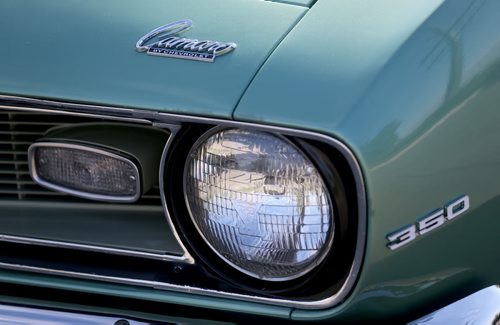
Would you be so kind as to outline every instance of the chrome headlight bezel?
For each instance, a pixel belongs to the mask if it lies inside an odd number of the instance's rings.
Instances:
[[[206,270],[208,278],[215,278],[237,290],[260,296],[270,296],[286,300],[292,298],[302,306],[306,306],[311,295],[330,296],[337,297],[336,292],[345,292],[344,285],[351,286],[355,279],[351,276],[360,266],[362,255],[358,240],[364,240],[364,226],[357,217],[359,212],[357,204],[361,196],[356,183],[356,175],[352,170],[352,166],[342,150],[314,135],[309,138],[305,132],[297,132],[286,129],[237,122],[233,123],[207,124],[194,127],[186,127],[180,130],[164,154],[164,166],[162,178],[164,206],[171,222],[171,226],[191,257]],[[177,171],[183,170],[189,152],[194,144],[206,133],[229,128],[238,128],[268,132],[279,136],[294,144],[305,154],[318,170],[324,179],[333,203],[336,227],[334,237],[330,249],[322,262],[308,273],[299,277],[285,281],[270,281],[258,279],[242,272],[229,265],[206,244],[191,220],[185,200],[183,191],[178,191],[184,180],[184,174]],[[331,284],[326,289],[324,279],[328,278]]]

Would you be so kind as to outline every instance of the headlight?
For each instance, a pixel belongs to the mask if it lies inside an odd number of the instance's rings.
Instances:
[[[193,223],[210,248],[226,262],[247,275],[268,281],[283,281],[296,278],[309,272],[325,258],[333,241],[334,229],[334,211],[328,191],[321,176],[315,167],[297,147],[287,140],[269,133],[236,129],[229,129],[203,137],[192,148],[187,159],[184,176],[186,201]]]

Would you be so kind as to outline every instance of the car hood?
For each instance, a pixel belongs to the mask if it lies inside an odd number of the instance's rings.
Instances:
[[[360,109],[360,104],[370,101],[371,91],[380,79],[385,77],[385,68],[400,59],[397,53],[412,37],[433,37],[432,26],[425,25],[426,20],[440,7],[444,0],[413,1],[409,0],[394,1],[388,0],[371,1],[359,0],[346,1],[328,0],[318,0],[265,63],[241,100],[233,116],[239,120],[264,122],[272,124],[305,128],[331,134],[350,142],[375,121],[381,118],[370,103]],[[397,88],[387,88],[383,90],[382,98],[392,98],[397,92]]]
[[[264,61],[308,9],[303,7],[263,1],[205,0],[159,0],[137,1],[109,0],[30,1],[4,0],[0,5],[0,91],[4,94],[126,107],[134,107],[171,112],[215,116],[229,118],[244,91]],[[135,51],[135,45],[139,38],[158,27],[182,19],[192,19],[193,27],[181,35],[185,37],[237,43],[237,49],[211,63],[151,56]]]

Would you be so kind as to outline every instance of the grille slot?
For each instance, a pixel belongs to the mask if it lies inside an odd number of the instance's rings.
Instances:
[[[68,202],[89,202],[89,201],[69,196],[65,194],[46,189],[36,184],[31,178],[29,174],[27,158],[27,151],[30,145],[37,140],[43,137],[47,130],[56,126],[69,125],[79,123],[105,121],[98,119],[59,114],[26,112],[20,111],[4,110],[0,110],[0,199],[6,199],[29,200],[52,200]],[[144,194],[136,204],[151,205],[161,205],[160,198],[159,188],[156,186]]]

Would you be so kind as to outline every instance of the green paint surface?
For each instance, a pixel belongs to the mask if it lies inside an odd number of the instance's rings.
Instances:
[[[177,0],[157,0],[135,1],[112,0],[26,1],[4,0],[0,4],[0,93],[80,102],[103,103],[113,106],[133,107],[178,113],[209,115],[228,118],[240,97],[258,69],[273,49],[308,8],[261,1]],[[238,48],[230,53],[217,58],[214,63],[151,56],[135,51],[135,44],[144,35],[161,25],[188,18],[194,22],[193,27],[179,36],[190,38],[238,43]]]
[[[319,1],[271,56],[243,97],[234,114],[235,119],[310,129],[339,138],[351,148],[361,164],[365,179],[368,201],[368,231],[365,257],[360,277],[355,289],[346,302],[338,307],[321,311],[293,310],[292,318],[300,320],[330,319],[353,320],[392,317],[417,317],[485,287],[499,283],[500,249],[498,232],[500,220],[497,216],[500,200],[500,147],[496,144],[500,135],[499,123],[500,47],[498,41],[500,3],[493,1],[423,1],[417,3],[406,1]],[[470,195],[471,207],[467,213],[394,252],[386,248],[386,235],[417,220],[462,194]]]
[[[499,282],[500,252],[499,238],[500,180],[499,111],[500,95],[500,47],[498,40],[500,2],[491,0],[363,1],[318,0],[280,44],[282,39],[308,9],[264,1],[147,1],[146,7],[115,1],[74,1],[64,3],[5,1],[0,5],[0,24],[4,31],[7,25],[13,33],[0,33],[0,88],[3,93],[149,109],[170,112],[213,116],[313,130],[340,139],[353,150],[362,167],[368,199],[368,228],[366,254],[356,287],[344,303],[336,307],[317,311],[299,310],[142,288],[3,271],[0,275],[2,281],[83,291],[285,318],[290,317],[299,320],[361,320],[372,318],[420,316],[475,291]],[[196,25],[185,36],[238,42],[239,48],[212,64],[150,57],[133,51],[135,41],[151,29],[167,22],[184,18],[192,18]],[[471,207],[467,213],[396,251],[385,248],[387,234],[418,219],[462,194],[470,195]]]

